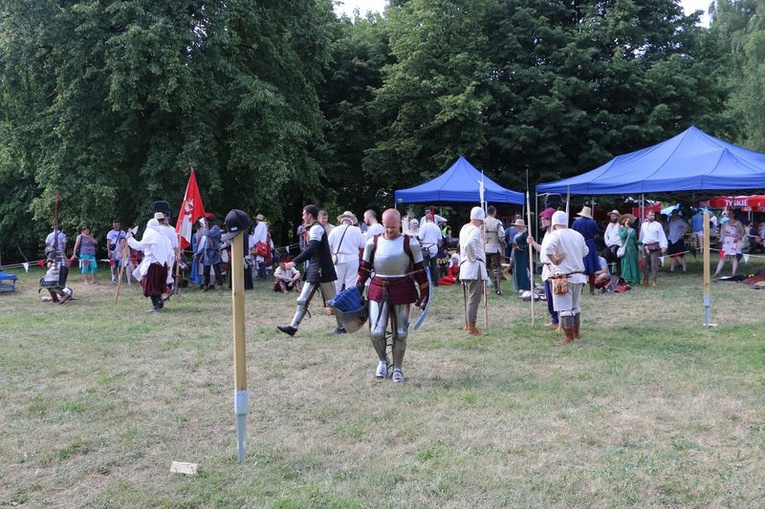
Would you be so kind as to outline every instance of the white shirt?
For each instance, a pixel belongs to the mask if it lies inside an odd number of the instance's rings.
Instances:
[[[435,223],[431,222],[425,222],[420,228],[418,238],[423,249],[427,249],[431,257],[437,256],[438,251],[438,242],[442,240],[442,235],[441,231]]]
[[[337,255],[337,264],[344,263],[351,263],[359,260],[360,249],[363,249],[365,244],[363,235],[359,227],[346,224],[342,224],[332,229],[328,236],[328,241],[331,253]]]
[[[606,228],[604,235],[604,241],[607,247],[614,246],[621,246],[621,239],[619,235],[619,225],[618,221],[616,222],[610,222]]]
[[[563,228],[554,230],[548,235],[550,238],[549,243],[544,244],[544,253],[549,255],[564,256],[560,264],[550,266],[553,274],[567,274],[569,282],[574,283],[586,283],[587,277],[583,274],[584,268],[583,258],[589,253],[589,249],[586,245],[584,238],[579,232],[570,228]],[[547,239],[542,241],[545,243]]]
[[[137,250],[142,250],[144,254],[143,260],[136,270],[142,277],[148,273],[149,265],[156,263],[163,265],[167,263],[171,256],[174,258],[172,247],[169,240],[159,230],[159,222],[155,219],[150,219],[140,242],[133,237],[129,237],[127,241],[130,247]]]
[[[385,233],[385,229],[380,223],[376,223],[373,225],[369,226],[364,234],[364,239],[365,241],[372,238],[376,235]]]
[[[662,250],[666,249],[668,245],[667,239],[662,226],[658,221],[646,221],[642,223],[639,235],[639,240],[644,244],[652,244],[658,242]]]
[[[459,237],[460,257],[460,280],[488,280],[488,276],[486,268],[486,259],[481,231],[479,227],[471,223],[467,223],[461,228]]]
[[[491,253],[503,252],[502,246],[500,245],[499,238],[505,239],[505,232],[501,222],[493,216],[487,216],[484,223],[486,235],[486,252]]]

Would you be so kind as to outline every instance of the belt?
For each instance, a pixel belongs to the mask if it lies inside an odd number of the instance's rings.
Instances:
[[[387,278],[383,276],[375,276],[372,281],[372,283],[377,284],[384,287],[390,287],[400,285],[412,280],[406,276]]]

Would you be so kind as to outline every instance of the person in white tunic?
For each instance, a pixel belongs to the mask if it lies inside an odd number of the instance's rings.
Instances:
[[[471,335],[478,336],[486,335],[476,327],[478,309],[484,289],[484,281],[488,279],[488,274],[485,255],[483,237],[481,230],[485,219],[485,213],[481,207],[472,207],[470,215],[470,221],[461,228],[459,236],[460,264],[459,278],[464,287],[466,332]]]
[[[581,320],[581,308],[579,304],[582,289],[588,278],[584,274],[585,269],[583,259],[589,252],[584,237],[578,232],[568,227],[568,218],[566,212],[558,211],[553,214],[551,222],[552,233],[548,242],[546,236],[543,242],[543,250],[551,264],[552,278],[558,280],[553,282],[553,306],[558,313],[565,337],[557,344],[568,344],[581,337],[579,331]],[[565,279],[568,284],[567,292],[561,293],[554,288]]]
[[[354,286],[357,276],[361,252],[365,244],[364,237],[359,227],[354,225],[359,221],[351,211],[346,211],[337,218],[340,224],[332,229],[328,236],[328,240],[337,277],[335,282],[336,292],[339,293],[344,289]]]

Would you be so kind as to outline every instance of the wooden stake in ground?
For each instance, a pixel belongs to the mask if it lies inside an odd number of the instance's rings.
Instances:
[[[239,462],[245,461],[246,421],[248,410],[248,398],[246,368],[245,326],[244,305],[244,268],[242,255],[244,247],[244,236],[241,231],[247,231],[247,226],[232,222],[232,218],[241,220],[242,215],[249,222],[247,215],[243,211],[233,210],[226,216],[226,224],[228,228],[234,235],[231,239],[232,243],[232,255],[230,259],[232,296],[234,369],[235,386],[234,397],[234,410],[236,417],[237,451]]]

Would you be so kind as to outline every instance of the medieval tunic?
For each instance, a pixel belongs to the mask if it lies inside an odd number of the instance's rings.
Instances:
[[[323,283],[336,281],[337,277],[332,260],[327,234],[323,226],[317,220],[308,228],[308,243],[305,249],[297,256],[292,260],[295,264],[310,261],[303,277],[304,281],[315,283]]]

